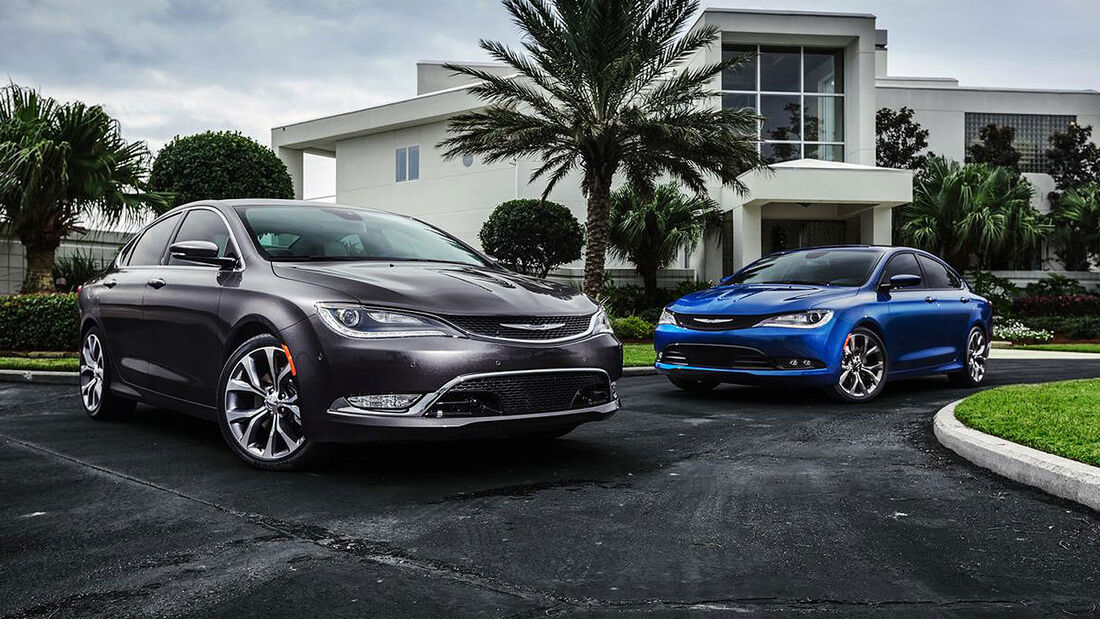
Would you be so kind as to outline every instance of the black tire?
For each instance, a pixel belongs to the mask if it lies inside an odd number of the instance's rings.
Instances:
[[[321,447],[306,436],[300,425],[300,409],[296,416],[284,406],[268,406],[268,399],[254,393],[233,389],[233,400],[235,409],[239,398],[249,398],[263,410],[246,419],[242,417],[231,424],[227,410],[227,403],[231,402],[227,389],[239,363],[248,355],[274,348],[281,354],[283,344],[272,335],[262,334],[247,340],[230,355],[224,366],[220,377],[218,391],[218,421],[224,439],[231,450],[246,463],[257,469],[271,471],[291,471],[307,469],[320,461]],[[279,386],[289,389],[288,385],[293,387],[294,402],[300,405],[296,381],[289,383],[293,375],[284,377],[283,381],[279,381],[274,370],[256,368],[259,375],[256,380],[262,382],[267,379],[269,396],[281,396]],[[241,441],[247,442],[258,433],[268,433],[270,437],[264,454],[255,454],[244,446]],[[287,453],[279,457],[270,447],[280,443],[287,448]],[[288,434],[296,440],[300,438],[300,442],[293,446],[285,438]],[[285,432],[279,432],[283,429],[281,424],[286,425]],[[238,431],[244,438],[239,440]],[[247,408],[242,402],[241,409]]]
[[[86,414],[91,418],[98,421],[122,420],[131,416],[136,406],[134,401],[119,396],[111,392],[113,374],[111,362],[100,331],[95,326],[85,332],[81,340],[79,380],[81,405]]]
[[[843,366],[836,384],[826,388],[826,393],[837,401],[854,403],[870,401],[879,395],[885,386],[889,368],[887,351],[884,343],[874,332],[866,328],[858,327],[849,334],[842,346],[846,351],[852,346],[852,353],[843,353],[842,364],[850,363],[856,355],[861,359],[856,365]],[[877,381],[871,386],[866,385],[877,375]],[[856,384],[857,379],[862,390]]]
[[[698,393],[710,391],[717,387],[720,383],[717,381],[702,379],[691,379],[682,377],[670,376],[668,378],[671,383],[679,389],[684,391]]]
[[[968,332],[964,347],[964,370],[948,374],[948,379],[953,386],[963,388],[976,388],[981,385],[987,373],[986,366],[990,348],[985,330],[979,326],[975,326]]]

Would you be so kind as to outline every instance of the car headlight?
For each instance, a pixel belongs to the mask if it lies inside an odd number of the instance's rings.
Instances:
[[[592,319],[592,332],[596,334],[613,333],[613,329],[609,318],[606,312],[603,309],[599,309]]]
[[[432,336],[463,337],[456,329],[439,320],[425,316],[343,303],[317,303],[316,308],[321,321],[334,332],[349,337],[363,339],[407,337],[427,337]]]
[[[766,318],[754,326],[760,327],[815,328],[827,323],[833,317],[833,311],[829,310],[812,310],[808,311],[777,315]]]
[[[661,313],[657,323],[659,325],[677,325],[674,314],[666,308],[664,308]]]

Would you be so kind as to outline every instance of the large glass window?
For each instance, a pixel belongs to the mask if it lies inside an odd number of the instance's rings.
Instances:
[[[1021,172],[1044,173],[1049,172],[1049,163],[1044,152],[1050,147],[1050,137],[1057,132],[1067,132],[1070,125],[1076,122],[1076,116],[1070,115],[1018,114],[983,113],[966,112],[965,117],[965,142],[967,146],[980,142],[979,131],[987,125],[1008,126],[1015,130],[1013,145],[1021,154],[1019,165]]]
[[[767,256],[751,264],[729,280],[729,283],[775,284],[811,284],[837,286],[859,286],[866,282],[873,268],[881,256],[881,251],[870,249],[823,249],[801,251]]]
[[[771,163],[801,158],[813,158],[834,161],[844,161],[844,133],[843,50],[793,47],[727,45],[723,49],[723,58],[740,57],[747,59],[740,65],[722,74],[723,106],[727,108],[752,108],[762,115],[760,152]]]

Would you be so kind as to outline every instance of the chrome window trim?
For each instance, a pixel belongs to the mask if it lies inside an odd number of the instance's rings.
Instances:
[[[130,242],[137,243],[146,230],[159,221],[170,216],[181,216],[181,219],[169,243],[169,248],[174,241],[179,227],[190,212],[197,210],[205,210],[212,211],[220,217],[237,251],[238,266],[228,272],[242,272],[247,268],[247,264],[242,254],[241,247],[232,228],[224,214],[216,208],[206,205],[198,205],[179,212],[172,212],[166,213],[150,222]],[[204,266],[196,265],[171,265],[167,264],[151,265],[124,265],[119,263],[122,254],[121,250],[115,261],[115,267],[120,268],[159,269],[184,269],[221,270],[213,265]]]
[[[597,372],[603,375],[611,385],[610,375],[606,370],[596,367],[581,367],[579,368],[552,368],[478,373],[461,375],[449,381],[434,392],[426,395],[406,411],[380,411],[357,408],[349,405],[345,406],[338,404],[347,402],[344,395],[333,403],[328,410],[328,414],[356,417],[422,417],[424,412],[448,391],[456,385],[475,379],[528,374],[569,373],[580,373]],[[528,415],[521,415],[482,417],[473,417],[468,419],[514,419],[539,415],[565,414],[572,411],[555,411],[548,413],[536,413]]]

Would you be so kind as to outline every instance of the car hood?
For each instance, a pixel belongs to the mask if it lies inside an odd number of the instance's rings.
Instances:
[[[346,294],[364,304],[407,309],[441,315],[513,315],[532,316],[587,315],[598,309],[586,296],[567,286],[502,270],[444,263],[358,262],[324,263],[276,263],[272,265],[276,276],[326,287]]]
[[[854,295],[859,289],[852,287],[834,287],[803,285],[771,284],[735,284],[715,287],[690,294],[670,304],[670,309],[675,312],[693,314],[736,315],[760,315],[805,310],[828,305],[828,302]]]

